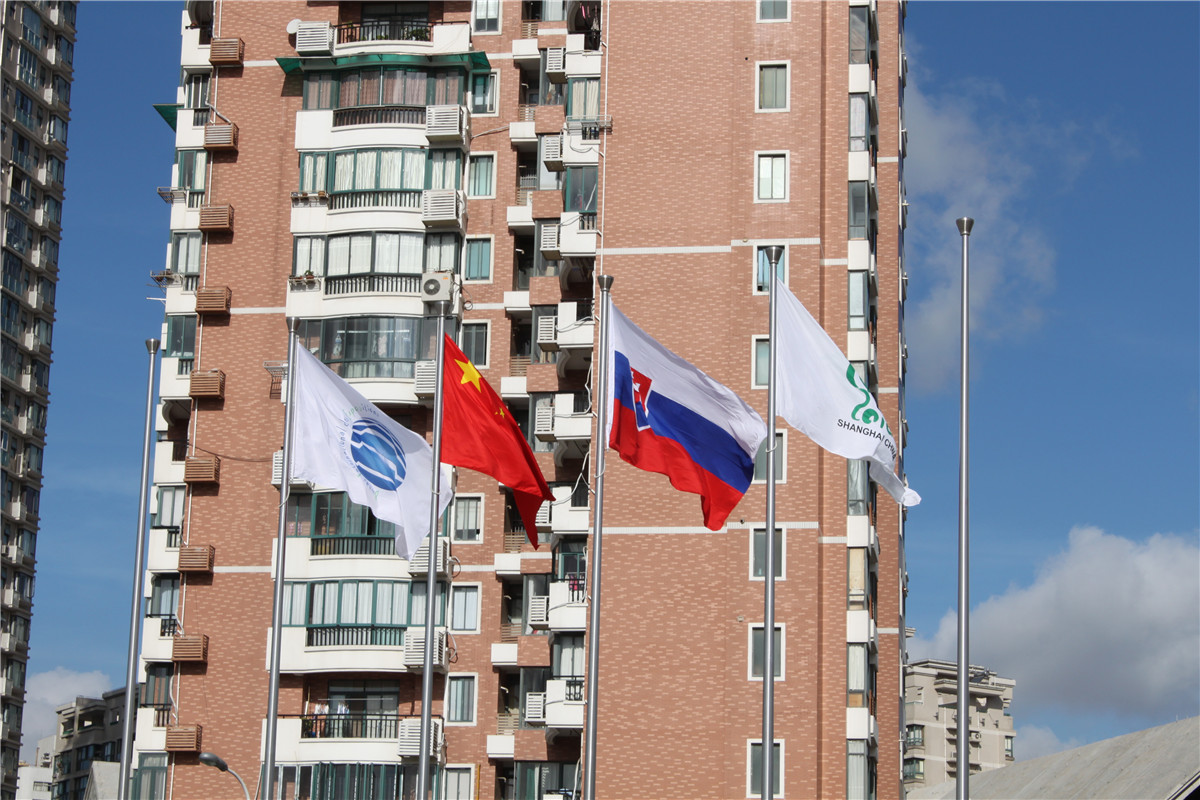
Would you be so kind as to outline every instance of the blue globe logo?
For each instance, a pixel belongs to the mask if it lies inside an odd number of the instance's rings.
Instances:
[[[359,419],[352,425],[351,446],[351,455],[360,474],[369,482],[382,490],[393,491],[400,487],[406,477],[406,460],[404,450],[398,439],[382,425],[366,419]]]

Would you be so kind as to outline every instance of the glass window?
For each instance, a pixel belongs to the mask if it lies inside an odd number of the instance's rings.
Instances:
[[[193,315],[168,315],[167,320],[167,331],[164,352],[165,357],[190,358],[194,357],[197,318]]]
[[[762,796],[762,763],[763,755],[761,742],[753,742],[749,750],[750,796]],[[777,797],[781,795],[782,750],[782,743],[776,741],[773,745],[772,760],[772,796]]]
[[[474,0],[472,14],[473,28],[474,32],[498,32],[500,28],[500,0]]]
[[[564,190],[564,211],[576,211],[584,213],[595,213],[598,187],[598,166],[581,166],[579,167],[567,167],[565,171]]]
[[[762,293],[769,292],[768,280],[770,271],[770,262],[767,255],[767,245],[761,245],[755,248],[755,292]],[[776,267],[776,273],[780,280],[787,282],[787,271],[788,249],[786,245]]]
[[[776,480],[780,482],[784,481],[785,447],[785,434],[781,432],[776,432],[775,465]],[[767,477],[766,451],[767,441],[765,437],[756,454],[754,466],[754,481],[765,481]]]
[[[478,630],[479,616],[479,586],[453,585],[451,592],[451,627],[453,631],[472,632]]]
[[[868,189],[866,181],[854,181],[849,183],[848,192],[848,239],[866,239],[868,232],[868,198],[867,193]]]
[[[489,362],[488,357],[488,325],[484,323],[463,323],[461,327],[461,348],[463,352],[472,363],[478,367],[487,367]]]
[[[760,578],[765,576],[766,562],[766,540],[765,529],[754,529],[752,533],[752,577]],[[784,538],[782,529],[776,529],[774,536],[775,562],[775,568],[774,573],[776,578],[782,578],[784,574]]]
[[[158,488],[158,500],[157,509],[153,523],[154,527],[177,527],[181,525],[183,515],[186,492],[186,486],[163,486]]]
[[[172,271],[187,275],[198,275],[200,271],[200,261],[202,237],[201,232],[186,232],[172,234]]]
[[[864,270],[848,271],[848,324],[849,330],[868,330],[870,304],[869,299],[869,273]]]
[[[457,497],[455,501],[454,524],[452,540],[456,542],[473,543],[479,542],[481,537],[481,519],[480,519],[482,500],[477,497]]]
[[[908,747],[924,747],[924,725],[907,725],[906,730],[905,745]]]
[[[492,243],[490,239],[483,238],[468,239],[466,243],[466,265],[464,280],[471,281],[486,281],[491,279],[491,257]]]
[[[784,64],[768,64],[759,66],[758,82],[757,109],[762,110],[786,110],[788,106],[788,66]]]
[[[864,93],[856,93],[849,96],[849,150],[853,152],[864,151],[868,150],[869,124],[869,114],[868,95]]]
[[[787,154],[758,154],[756,158],[756,199],[760,201],[781,201],[787,199]]]
[[[869,8],[865,6],[853,6],[849,8],[849,64],[865,64],[869,63],[870,47],[870,36],[868,16]]]
[[[497,74],[493,72],[487,73],[474,73],[471,77],[471,114],[493,114],[497,112]]]
[[[468,767],[444,767],[441,771],[441,786],[439,800],[471,800],[475,797],[472,776],[472,769]]]
[[[755,387],[767,387],[769,378],[769,365],[770,343],[768,338],[759,338],[754,341],[754,353],[753,382]]]
[[[777,20],[787,20],[789,11],[788,8],[788,0],[758,0],[758,18],[760,21]]]
[[[568,85],[567,108],[566,115],[573,118],[594,119],[598,118],[600,114],[600,80],[597,76],[587,78],[573,78],[569,80]]]
[[[762,678],[764,670],[764,629],[763,625],[751,626],[751,678]],[[784,657],[783,644],[783,632],[781,626],[776,625],[773,644],[775,653],[774,664],[774,674],[776,679],[780,679],[784,673],[783,666]]]
[[[495,193],[494,165],[495,159],[494,155],[489,154],[485,155],[470,155],[469,160],[468,197],[492,197]]]
[[[206,170],[206,152],[202,150],[180,150],[177,154],[178,175],[180,188],[193,192],[203,192],[205,188]]]
[[[864,515],[868,514],[869,496],[869,485],[867,461],[851,459],[846,461],[847,467],[847,515]]]

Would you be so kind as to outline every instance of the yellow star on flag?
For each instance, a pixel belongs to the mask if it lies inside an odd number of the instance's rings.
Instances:
[[[462,384],[470,383],[473,384],[477,391],[482,391],[480,383],[482,377],[475,366],[469,361],[455,361],[461,367],[463,374],[461,381]]]

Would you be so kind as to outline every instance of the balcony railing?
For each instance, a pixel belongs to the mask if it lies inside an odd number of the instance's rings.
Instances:
[[[316,556],[347,555],[395,555],[395,543],[394,538],[387,536],[313,536],[311,540],[311,555]]]
[[[421,205],[422,190],[366,190],[358,191],[339,192],[330,196],[329,210],[382,207],[391,208],[404,208],[419,209]]]
[[[383,646],[399,647],[404,645],[405,631],[404,626],[388,626],[366,625],[343,626],[337,625],[330,626],[310,625],[306,631],[306,646],[313,647]]]
[[[174,637],[179,631],[179,623],[177,618],[172,614],[167,615],[154,613],[150,613],[145,616],[152,618],[159,618],[160,622],[160,626],[159,635],[163,637]]]
[[[579,603],[584,601],[586,592],[586,586],[585,573],[581,572],[569,573],[561,577],[556,576],[551,578],[552,582],[567,584],[569,601],[573,603]]]
[[[333,113],[333,127],[388,124],[424,126],[426,121],[426,106],[386,105],[335,109]]]
[[[427,42],[431,40],[431,23],[426,20],[412,20],[395,19],[341,24],[337,26],[337,44],[352,44],[381,41],[412,41]]]
[[[324,284],[324,294],[329,295],[368,293],[393,293],[418,294],[420,290],[420,275],[411,275],[372,274],[366,275],[339,277],[327,277]]]
[[[346,713],[312,714],[296,715],[301,721],[301,738],[310,739],[394,739],[398,738],[399,714],[350,712]],[[279,715],[285,719],[290,715]]]

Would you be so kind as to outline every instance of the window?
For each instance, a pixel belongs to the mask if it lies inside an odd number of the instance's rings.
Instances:
[[[754,262],[754,293],[769,293],[768,283],[770,271],[770,263],[767,254],[767,245],[759,245],[755,247]],[[786,284],[788,279],[788,248],[784,245],[784,249],[776,268],[776,276]]]
[[[552,674],[555,679],[570,678],[582,678],[585,673],[585,659],[584,638],[583,634],[572,634],[556,633],[552,645]],[[573,698],[569,690],[567,699],[582,699],[582,696]],[[582,689],[581,683],[575,688]]]
[[[902,772],[904,780],[924,780],[924,759],[906,758],[903,762]]]
[[[748,768],[749,777],[748,784],[748,796],[762,796],[762,761],[763,757],[761,741],[753,741],[749,743],[748,754],[749,763]],[[772,797],[778,798],[782,796],[781,785],[781,776],[783,772],[783,744],[777,740],[773,743],[772,762]]]
[[[452,233],[430,233],[425,236],[425,258],[424,271],[435,271],[456,272],[458,267],[459,237]]]
[[[491,281],[492,242],[491,238],[473,238],[466,241],[466,263],[464,277],[465,281]]]
[[[777,482],[785,482],[785,468],[786,432],[780,431],[776,433],[776,444],[774,452],[775,473]],[[753,481],[765,481],[767,477],[767,470],[766,453],[767,441],[765,437],[756,454]]]
[[[473,30],[478,33],[485,33],[498,32],[500,28],[500,0],[474,0],[472,14]]]
[[[859,516],[868,514],[869,498],[869,480],[867,462],[863,460],[853,460],[847,460],[847,514]]]
[[[172,234],[172,249],[171,270],[177,273],[187,275],[198,275],[200,271],[200,263],[202,236],[201,232],[186,232]]]
[[[760,624],[750,626],[750,679],[759,679],[763,678],[765,654],[764,626]],[[774,650],[774,674],[777,681],[784,677],[784,645],[783,626],[776,624],[774,630],[773,644]]]
[[[295,254],[294,275],[305,275],[309,270],[315,275],[342,276],[376,274],[380,275],[419,274],[422,269],[424,237],[421,233],[381,231],[375,233],[360,232],[327,236],[295,236]]]
[[[196,73],[186,77],[184,86],[185,92],[185,100],[184,107],[193,110],[192,120],[194,126],[204,126],[209,120],[209,85],[210,81],[208,73]]]
[[[449,675],[446,681],[446,720],[448,724],[475,724],[475,713],[476,677],[472,675]]]
[[[755,156],[756,161],[755,196],[756,202],[780,202],[788,200],[787,185],[788,157],[786,153],[760,153]]]
[[[474,322],[470,323],[463,323],[461,329],[461,348],[464,354],[477,367],[484,368],[488,367],[488,324],[484,322]]]
[[[847,770],[846,793],[847,800],[873,800],[875,795],[874,760],[870,755],[868,744],[865,740],[847,740]]]
[[[495,158],[494,154],[487,154],[477,155],[473,154],[469,156],[468,197],[495,197],[495,172],[494,168]]]
[[[869,273],[864,270],[848,271],[848,324],[849,330],[868,330],[870,308],[869,293]]]
[[[847,609],[872,611],[877,585],[877,574],[872,568],[872,561],[867,548],[847,548],[848,572],[848,600]]]
[[[166,781],[168,769],[167,763],[168,757],[166,753],[150,754],[140,754],[138,766],[133,777],[133,787],[131,795],[138,800],[160,800],[166,797]]]
[[[864,93],[854,93],[849,96],[849,150],[853,152],[867,151],[870,131],[868,94]]]
[[[477,632],[479,623],[479,585],[462,585],[454,584],[451,589],[451,630],[459,632]]]
[[[848,239],[866,239],[868,234],[868,187],[866,181],[854,181],[849,183],[848,192]]]
[[[751,578],[764,578],[766,569],[766,540],[765,529],[756,529],[751,532]],[[776,578],[783,578],[785,574],[784,565],[785,561],[784,554],[785,537],[782,529],[776,529],[774,536],[775,562],[775,568],[774,573]]]
[[[193,315],[168,315],[166,322],[166,337],[163,355],[167,357],[186,358],[194,357],[197,318]]]
[[[301,320],[299,330],[301,345],[307,347],[338,375],[345,378],[385,377],[413,379],[415,360],[432,352],[432,339],[436,326],[424,324],[424,319],[419,317],[346,317],[340,318]]]
[[[1013,760],[1015,757],[1014,742],[1015,744],[1015,737],[1010,736],[1006,736],[1004,746],[1006,760]]]
[[[596,212],[596,204],[598,185],[598,167],[594,166],[566,167],[564,179],[564,211],[575,211],[592,214]]]
[[[182,522],[186,492],[186,486],[163,486],[158,489],[158,498],[157,510],[154,518],[153,527],[163,527],[176,528],[180,526]]]
[[[180,581],[178,575],[170,574],[154,574],[151,580],[151,598],[147,608],[147,616],[154,617],[172,617],[176,614]]]
[[[789,18],[789,4],[788,0],[758,0],[758,21],[762,22],[767,21],[787,21]]]
[[[758,65],[756,111],[786,111],[789,107],[789,68],[786,63],[780,64],[768,63]]]
[[[470,80],[471,109],[472,115],[486,114],[491,115],[498,112],[497,98],[497,91],[498,73],[494,72],[487,73],[473,73]]]
[[[874,712],[874,670],[871,663],[867,644],[857,643],[847,644],[847,687],[848,691],[847,704],[848,708],[867,708]]]
[[[924,725],[906,725],[905,747],[924,747]]]
[[[600,114],[600,103],[599,99],[600,87],[600,80],[597,76],[588,78],[573,78],[568,81],[568,91],[566,116],[578,119],[597,119]]]
[[[755,337],[754,346],[753,386],[757,388],[767,388],[769,380],[769,362],[770,344],[769,337]]]
[[[869,64],[871,41],[868,16],[869,12],[867,5],[849,7],[849,64]]]
[[[454,525],[452,533],[452,541],[464,543],[478,543],[481,539],[481,514],[482,498],[476,497],[464,497],[460,496],[455,498],[454,519]]]
[[[177,160],[179,187],[191,193],[203,194],[205,189],[206,171],[206,152],[202,150],[178,150],[177,155]]]

